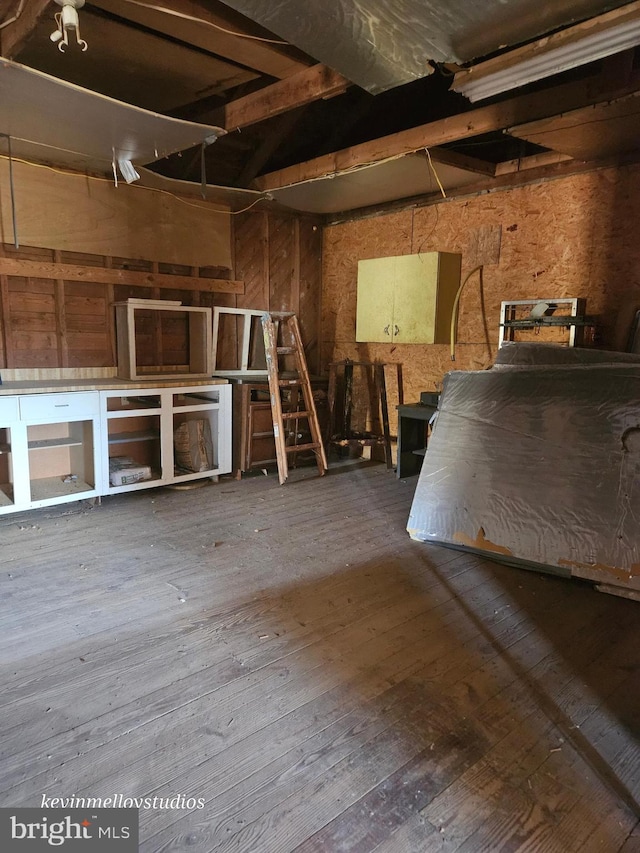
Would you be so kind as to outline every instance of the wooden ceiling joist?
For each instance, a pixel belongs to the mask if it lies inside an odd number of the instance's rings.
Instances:
[[[306,68],[311,64],[289,55],[279,46],[251,37],[252,33],[240,33],[237,27],[203,3],[192,0],[162,0],[138,5],[128,0],[91,0],[91,5],[169,36],[264,74],[280,79],[284,79]],[[162,11],[160,7],[167,7],[167,11]]]
[[[594,160],[629,152],[638,147],[638,128],[640,124],[640,93],[620,99],[593,105],[548,118],[528,123],[509,129],[509,133],[515,137],[529,141],[580,160]]]
[[[342,75],[323,64],[317,64],[256,92],[228,103],[225,107],[224,127],[228,130],[239,129],[321,99],[329,98],[344,92],[350,84]]]
[[[49,12],[52,22],[52,31],[55,27],[53,17],[54,11],[59,8],[49,0],[27,0],[22,8],[22,12],[13,23],[0,30],[0,43],[1,55],[8,59],[12,59],[18,54],[45,13]],[[17,9],[20,5],[15,4]],[[10,17],[5,14],[5,18]]]
[[[430,148],[429,150],[432,160],[442,165],[452,166],[466,171],[491,176],[495,175],[496,167],[494,163],[486,161],[450,150],[442,148]]]
[[[475,109],[344,149],[264,175],[256,180],[256,186],[263,192],[339,173],[394,157],[501,130],[526,122],[544,118],[591,104],[596,100],[605,102],[640,90],[640,74],[636,71],[624,85],[607,91],[598,77],[570,83],[533,93],[519,96],[487,106]]]

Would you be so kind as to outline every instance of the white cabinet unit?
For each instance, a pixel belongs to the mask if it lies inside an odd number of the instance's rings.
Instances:
[[[173,388],[137,388],[132,390],[100,391],[103,439],[102,454],[103,494],[117,493],[220,475],[231,471],[231,385],[216,384]],[[191,421],[195,443],[203,450],[192,468],[183,459],[176,461],[176,449],[185,430],[177,433],[178,427]]]
[[[27,508],[29,504],[29,495],[28,480],[26,474],[28,462],[28,456],[26,436],[26,429],[20,422],[19,401],[17,397],[0,397],[0,514],[11,512]],[[15,475],[22,472],[22,476]]]
[[[226,384],[160,388],[136,387],[131,389],[0,396],[0,514],[104,495],[215,476],[231,472],[231,386]]]
[[[80,393],[40,394],[11,397],[0,397],[0,513],[38,507],[85,498],[95,497],[99,494],[100,472],[99,437],[99,401],[97,391]]]

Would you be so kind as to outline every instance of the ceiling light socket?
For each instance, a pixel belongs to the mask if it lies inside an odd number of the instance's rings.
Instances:
[[[77,43],[83,51],[87,50],[88,45],[80,36],[80,30],[78,14],[78,10],[84,6],[86,0],[54,0],[62,8],[61,12],[56,13],[54,17],[56,24],[56,29],[50,36],[51,41],[55,43],[60,51],[63,53],[68,45],[68,35],[69,31],[74,31]]]

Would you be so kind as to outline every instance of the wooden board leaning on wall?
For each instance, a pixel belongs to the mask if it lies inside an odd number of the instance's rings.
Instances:
[[[185,199],[170,193],[122,182],[116,188],[111,180],[58,170],[19,161],[13,162],[13,194],[16,218],[16,232],[14,236],[8,160],[1,159],[0,164],[0,241],[22,245],[39,246],[51,249],[135,258],[151,258],[160,262],[200,267],[211,266],[231,269],[231,214],[228,207],[199,199]]]

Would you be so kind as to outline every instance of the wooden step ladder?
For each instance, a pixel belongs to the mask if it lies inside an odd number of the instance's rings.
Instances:
[[[315,455],[319,474],[323,476],[327,468],[327,462],[323,444],[297,317],[293,312],[265,312],[261,317],[262,322],[276,453],[280,485],[284,484],[288,476],[288,454],[311,450]],[[299,421],[307,421],[311,441],[303,444],[287,444],[285,424],[293,422],[296,439],[299,433]],[[289,389],[294,400],[293,392],[302,391],[303,410],[297,409],[298,404],[292,405],[288,411],[283,406],[282,391]],[[293,378],[281,378],[280,360],[286,356],[291,356],[295,364],[295,372]],[[299,401],[299,394],[295,393],[295,399]]]

